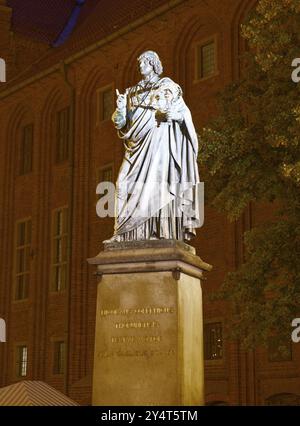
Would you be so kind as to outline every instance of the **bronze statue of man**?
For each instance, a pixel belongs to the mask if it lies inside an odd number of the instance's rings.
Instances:
[[[112,116],[112,120],[125,147],[125,156],[120,169],[116,187],[115,204],[115,223],[114,236],[108,241],[130,241],[156,239],[190,240],[195,234],[195,228],[201,226],[200,219],[198,193],[199,178],[197,162],[198,140],[190,112],[183,99],[181,87],[169,78],[161,77],[163,69],[159,56],[154,51],[147,51],[138,57],[139,69],[143,79],[135,86],[127,89],[124,94],[118,94],[116,110]]]

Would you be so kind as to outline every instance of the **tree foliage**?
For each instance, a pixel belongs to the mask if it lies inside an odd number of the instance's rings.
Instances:
[[[266,341],[269,335],[274,333],[281,337],[291,336],[291,319],[300,316],[300,84],[295,84],[291,78],[293,58],[300,57],[300,0],[259,0],[257,5],[240,29],[250,48],[243,58],[242,76],[239,81],[228,86],[220,95],[219,114],[201,133],[199,161],[202,165],[209,202],[233,220],[237,219],[250,203],[270,202],[276,212],[275,216],[262,226],[258,226],[245,233],[246,258],[240,268],[228,275],[222,289],[222,296],[232,302],[232,322],[234,335],[240,338],[247,347]]]

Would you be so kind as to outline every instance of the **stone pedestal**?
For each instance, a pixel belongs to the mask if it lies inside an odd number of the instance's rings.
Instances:
[[[93,405],[121,405],[125,406],[152,405],[203,405],[204,399],[203,333],[201,279],[203,270],[210,270],[211,266],[203,262],[195,253],[193,248],[184,243],[168,240],[155,241],[108,244],[103,252],[88,262],[96,265],[99,277],[97,303],[94,365],[93,388]]]

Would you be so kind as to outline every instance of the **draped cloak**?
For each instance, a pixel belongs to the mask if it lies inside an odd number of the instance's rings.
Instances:
[[[124,140],[125,152],[124,159],[120,169],[116,186],[115,205],[115,228],[114,235],[118,236],[120,240],[140,240],[152,238],[162,238],[182,240],[187,240],[196,234],[194,229],[201,226],[198,192],[199,177],[197,164],[198,140],[190,112],[183,99],[181,87],[168,78],[162,78],[149,88],[141,83],[126,90],[127,99],[126,124],[119,132],[119,137]],[[168,122],[164,113],[170,107],[182,116],[182,121],[174,121]]]

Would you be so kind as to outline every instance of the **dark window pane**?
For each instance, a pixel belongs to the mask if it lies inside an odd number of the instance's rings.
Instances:
[[[27,246],[24,250],[25,257],[24,262],[24,271],[28,272],[30,269],[30,258],[31,250],[30,246]]]
[[[21,144],[20,161],[20,175],[25,174],[31,172],[32,170],[33,138],[33,124],[26,126],[23,128],[23,132]]]
[[[212,323],[204,325],[204,352],[205,360],[211,360],[222,359],[223,355],[223,348],[222,327],[222,323]]]
[[[211,42],[207,44],[199,47],[200,51],[198,54],[198,59],[200,62],[199,71],[200,69],[200,76],[198,77],[203,78],[208,77],[214,74],[215,72],[215,42]]]
[[[98,108],[99,120],[102,121],[106,120],[110,120],[114,109],[114,99],[113,92],[112,88],[110,88],[106,90],[102,90],[98,91]]]
[[[69,108],[65,108],[57,113],[57,130],[56,153],[56,162],[62,162],[68,158],[69,150],[69,118],[70,112]]]
[[[28,274],[23,274],[18,276],[16,280],[16,297],[15,295],[16,300],[22,300],[28,298],[29,280],[29,274],[27,273]]]
[[[27,221],[26,224],[26,243],[29,244],[31,243],[31,236],[32,228],[31,230],[32,224],[31,226],[31,221]]]
[[[53,280],[53,289],[56,291],[58,291],[60,287],[61,279],[61,270],[60,266],[56,266],[54,267]]]
[[[18,300],[22,299],[23,290],[24,282],[24,275],[19,275],[21,276],[17,276],[16,281],[16,290],[15,299]]]
[[[23,298],[26,299],[28,298],[29,282],[30,276],[28,272],[24,277],[23,295]]]
[[[107,120],[112,118],[111,117],[113,112],[113,93],[112,89],[110,89],[103,92],[103,120]]]
[[[17,240],[18,246],[21,246],[25,244],[25,238],[26,226],[26,222],[21,222],[23,223],[19,223],[17,227],[17,233],[18,237]]]
[[[113,180],[113,172],[112,167],[108,167],[110,168],[103,169],[101,174],[102,176],[102,182],[112,182]]]
[[[61,245],[62,243],[61,250],[61,261],[66,262],[68,253],[68,249],[67,244],[68,244],[68,240],[66,236],[64,236],[61,240]]]
[[[67,272],[68,246],[68,208],[63,208],[54,212],[54,232],[52,244],[52,290],[56,291],[60,291],[66,288]]]
[[[57,236],[61,235],[62,231],[62,222],[63,214],[62,210],[60,210],[55,213],[55,235]]]
[[[15,299],[18,300],[24,299],[28,297],[29,288],[30,272],[31,248],[30,244],[31,238],[31,220],[25,221],[17,224],[17,243],[15,255]]]
[[[63,374],[65,370],[65,342],[55,342],[54,345],[54,363],[53,370],[54,374]]]
[[[55,245],[55,263],[59,263],[62,259],[61,248],[62,242],[60,238],[56,240]]]
[[[66,208],[64,209],[63,210],[63,221],[62,232],[66,234],[67,232],[68,234],[68,209]]]
[[[24,272],[25,268],[24,264],[25,254],[24,249],[19,249],[17,252],[17,268],[16,272],[19,273],[20,273]]]
[[[18,346],[17,349],[17,361],[16,370],[17,376],[21,377],[25,377],[27,376],[28,356],[28,351],[27,346]]]

